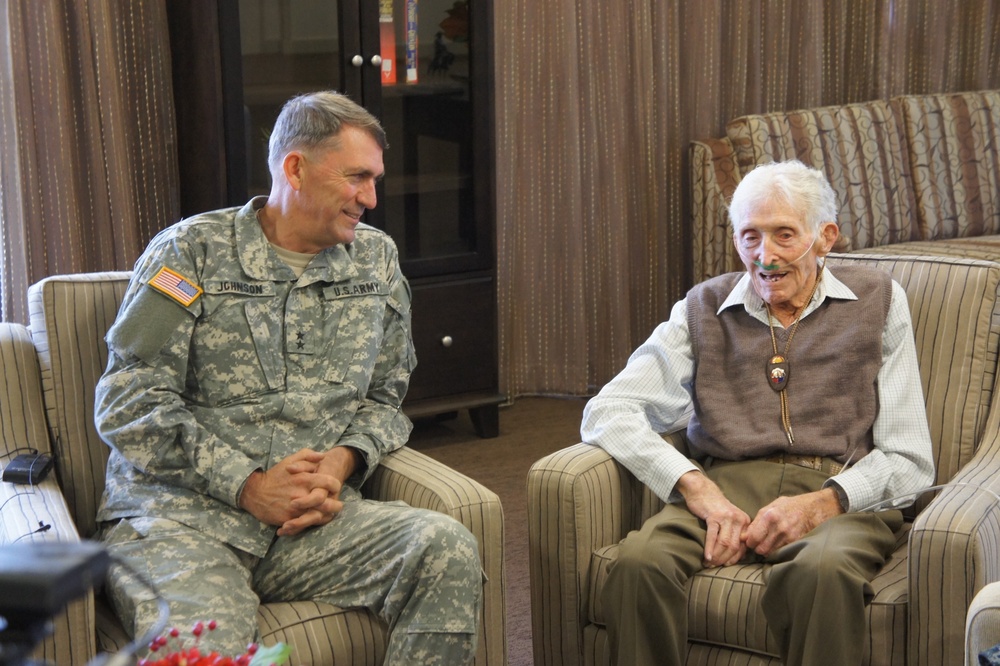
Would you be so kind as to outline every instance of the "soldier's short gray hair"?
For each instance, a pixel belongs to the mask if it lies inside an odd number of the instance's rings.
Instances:
[[[379,121],[368,111],[345,95],[334,91],[319,91],[300,95],[292,98],[285,103],[275,123],[269,138],[268,167],[273,174],[280,169],[284,156],[291,150],[305,150],[318,147],[329,142],[336,147],[337,136],[346,125],[368,132],[383,150],[388,148],[385,132]]]

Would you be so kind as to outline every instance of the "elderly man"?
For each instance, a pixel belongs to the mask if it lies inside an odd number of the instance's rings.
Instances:
[[[933,462],[905,292],[886,273],[862,267],[825,267],[825,259],[838,237],[835,194],[821,173],[795,161],[757,167],[740,182],[730,207],[734,241],[747,272],[720,276],[695,286],[630,359],[625,369],[588,402],[581,429],[584,441],[603,447],[667,503],[665,509],[623,540],[604,589],[613,662],[622,666],[685,663],[688,579],[700,569],[757,560],[771,564],[761,607],[787,666],[860,665],[870,582],[894,547],[903,520],[899,511],[870,512],[862,509],[882,500],[911,493],[933,482]],[[658,435],[685,423],[694,461],[664,443]]]
[[[112,569],[109,594],[128,631],[139,636],[156,623],[157,605],[144,577],[169,604],[172,625],[189,626],[199,620],[217,620],[218,629],[202,637],[202,647],[234,655],[257,637],[257,611],[260,601],[320,600],[342,607],[365,607],[383,619],[391,631],[385,664],[470,664],[475,651],[482,576],[475,539],[460,523],[439,513],[361,499],[358,489],[384,456],[404,444],[412,427],[400,408],[415,361],[411,337],[409,289],[399,267],[396,248],[387,235],[358,221],[376,203],[375,183],[383,174],[384,133],[376,118],[341,94],[321,92],[293,98],[282,109],[269,140],[271,192],[242,206],[199,215],[161,231],[138,261],[117,320],[108,333],[109,365],[97,389],[96,425],[111,449],[105,493],[99,511],[103,542],[131,570]]]

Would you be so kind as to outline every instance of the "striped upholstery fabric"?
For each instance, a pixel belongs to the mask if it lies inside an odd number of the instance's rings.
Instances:
[[[106,367],[108,354],[103,335],[113,322],[128,282],[128,272],[115,272],[45,278],[28,289],[28,302],[31,332],[41,365],[45,402],[59,476],[70,512],[83,538],[89,538],[94,534],[97,505],[103,492],[108,449],[98,435],[94,423],[94,387]]]
[[[1000,90],[939,95],[898,97],[892,100],[910,155],[911,179],[923,240],[959,238],[996,234],[1000,233],[1000,137]]]
[[[846,251],[918,239],[918,232],[910,226],[913,216],[912,188],[894,113],[887,102],[874,101],[866,103],[741,117],[730,122],[726,129],[733,146],[740,173],[744,175],[758,164],[796,159],[823,172],[837,194],[842,241],[839,250]]]
[[[1000,583],[991,583],[977,593],[966,615],[965,657],[964,666],[979,666],[978,655],[983,651],[991,648],[1000,643]]]
[[[58,483],[53,476],[29,495],[18,496],[0,512],[0,543],[11,541],[42,519],[56,527],[32,539],[74,540],[94,535],[94,517],[103,487],[107,450],[93,426],[94,387],[108,362],[104,334],[113,321],[130,276],[126,272],[56,276],[43,280],[29,289],[30,331],[17,325],[0,325],[0,367],[4,381],[0,393],[3,422],[3,443],[8,451],[22,441],[56,452]],[[466,525],[478,540],[484,573],[484,608],[476,666],[503,666],[506,662],[502,509],[496,493],[414,450],[404,448],[386,458],[362,489],[367,498],[398,501],[447,513]],[[383,661],[388,630],[371,614],[310,601],[263,605],[257,619],[265,641],[285,641],[292,646],[292,663],[376,665]],[[112,652],[124,646],[129,639],[102,599],[89,597],[70,607],[42,648],[45,657],[60,665],[85,664],[97,651]]]
[[[997,299],[997,291],[1000,286],[1000,266],[989,262],[940,257],[924,258],[850,254],[830,257],[830,262],[840,264],[873,264],[888,270],[907,292],[916,338],[916,346],[935,457],[938,483],[945,483],[969,463],[982,440],[994,395],[994,387],[997,371],[997,354],[1000,347],[1000,304]]]
[[[0,362],[5,371],[0,389],[3,399],[0,403],[0,430],[5,446],[30,448],[45,452],[49,452],[49,441],[46,427],[40,375],[36,353],[28,329],[22,325],[10,323],[0,323]],[[0,464],[6,464],[7,458],[2,458]]]
[[[704,142],[692,142],[690,149],[692,188],[692,215],[696,223],[693,228],[694,260],[694,274],[697,282],[713,276],[740,269],[741,263],[732,240],[727,203],[731,198],[740,179],[740,175],[731,141],[727,138],[711,139]]]
[[[24,447],[50,452],[42,393],[42,382],[36,353],[28,329],[19,324],[0,323],[0,430],[2,437],[0,444],[0,467],[4,465]],[[37,486],[29,486],[0,483],[0,545],[49,542],[78,539],[76,527],[71,519],[55,476],[50,475]],[[85,664],[96,648],[94,632],[94,594],[88,594],[75,601],[53,619],[54,631],[42,643],[33,656],[36,660],[59,664]],[[35,531],[45,525],[50,526],[42,532]]]
[[[865,639],[865,665],[932,666],[961,663],[966,609],[978,590],[1000,577],[1000,398],[994,391],[1000,342],[1000,264],[959,258],[851,254],[831,256],[831,262],[872,264],[888,270],[908,293],[939,482],[953,484],[935,495],[928,493],[909,531],[873,584],[875,595],[869,607],[870,636]],[[653,494],[599,448],[580,443],[547,456],[533,464],[528,477],[529,548],[535,665],[606,664],[604,615],[599,599],[606,564],[615,557],[617,543],[663,505]],[[777,651],[758,608],[764,567],[739,565],[701,572],[690,581],[688,665],[778,664]],[[683,432],[668,435],[669,444],[683,446]]]

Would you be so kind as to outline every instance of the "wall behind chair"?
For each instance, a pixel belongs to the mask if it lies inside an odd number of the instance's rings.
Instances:
[[[728,120],[743,114],[868,100],[904,94],[1000,88],[1000,2],[959,0],[624,0],[616,3],[585,0],[495,0],[497,83],[498,226],[501,384],[509,395],[546,393],[583,395],[594,392],[615,374],[691,284],[691,251],[687,151],[690,140],[721,135]]]
[[[728,119],[743,114],[883,98],[899,94],[1000,88],[1000,4],[990,1],[946,0],[623,0],[615,3],[586,0],[493,0],[496,52],[499,334],[502,389],[509,394],[590,394],[612,377],[691,283],[687,150],[690,140],[719,135]],[[88,270],[128,269],[153,233],[179,217],[176,140],[165,0],[82,0],[78,2],[0,2],[0,291],[3,320],[24,321],[25,286],[47,275]]]

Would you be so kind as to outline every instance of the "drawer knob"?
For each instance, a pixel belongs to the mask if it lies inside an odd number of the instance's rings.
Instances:
[[[450,348],[453,344],[453,337],[446,335],[441,340],[441,345],[446,348]]]

